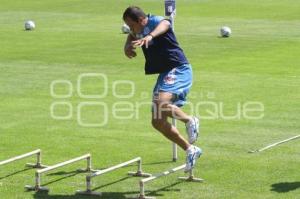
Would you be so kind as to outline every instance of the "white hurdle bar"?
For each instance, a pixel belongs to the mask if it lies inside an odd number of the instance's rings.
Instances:
[[[250,153],[260,152],[275,146],[289,141],[300,138],[300,134],[296,136],[294,136],[292,137],[278,142],[271,144],[263,148],[255,150],[247,151]]]
[[[46,166],[41,164],[41,151],[42,150],[39,149],[35,150],[31,152],[17,156],[0,162],[0,166],[3,165],[19,160],[35,155],[37,155],[37,160],[36,164],[28,163],[25,165],[27,166],[35,168],[44,168],[48,166]]]
[[[85,171],[87,172],[92,171],[91,166],[91,156],[90,154],[86,154],[84,155],[79,157],[63,162],[56,164],[52,166],[48,166],[47,168],[37,170],[35,174],[35,186],[26,185],[25,187],[27,190],[40,191],[49,191],[49,189],[45,187],[41,187],[41,174],[45,173],[52,170],[65,166],[81,160],[87,160],[87,168],[85,169],[78,169],[81,171]]]
[[[173,162],[176,162],[178,158],[177,146],[176,143],[173,143],[172,145],[173,159],[172,158]],[[172,124],[175,128],[176,126],[176,119],[174,118],[172,118]]]
[[[131,164],[137,162],[138,164],[138,170],[135,172],[128,172],[128,175],[135,176],[143,177],[147,177],[151,176],[151,174],[145,173],[142,170],[142,159],[139,157],[136,158],[123,163],[107,168],[108,169],[99,170],[94,173],[90,174],[86,176],[86,190],[84,191],[77,191],[76,194],[89,195],[94,195],[101,196],[101,192],[98,192],[92,191],[92,187],[91,189],[92,183],[91,184],[92,178],[93,178],[109,172],[112,171],[116,170]]]
[[[145,184],[148,182],[164,176],[166,176],[177,171],[184,169],[186,165],[185,164],[164,172],[162,173],[157,174],[153,176],[140,180],[139,186],[140,184],[140,194],[138,197],[138,199],[155,199],[155,197],[147,196],[145,196]],[[204,180],[200,178],[195,178],[193,175],[193,170],[191,170],[188,177],[180,177],[178,178],[186,181],[195,182],[203,182]]]

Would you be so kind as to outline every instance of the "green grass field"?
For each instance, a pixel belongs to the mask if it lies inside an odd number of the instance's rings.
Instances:
[[[1,0],[0,15],[0,161],[39,148],[43,149],[43,164],[51,165],[90,152],[93,158],[93,167],[104,168],[139,156],[143,157],[143,167],[146,172],[155,173],[184,164],[184,152],[180,150],[178,163],[171,162],[171,144],[150,126],[150,107],[152,87],[157,76],[145,76],[143,68],[144,58],[139,48],[137,58],[130,60],[123,55],[123,47],[126,36],[120,33],[123,10],[130,5],[139,5],[146,11],[158,15],[164,15],[163,1],[143,0],[122,0],[115,1],[97,0],[36,0],[16,1]],[[194,83],[189,100],[192,105],[207,102],[206,106],[196,107],[197,113],[203,116],[200,138],[197,143],[204,152],[195,169],[195,176],[205,178],[205,183],[194,183],[180,182],[176,178],[184,173],[179,172],[146,185],[147,194],[166,199],[239,199],[244,198],[267,199],[297,199],[300,194],[300,139],[292,141],[254,155],[246,152],[251,149],[257,149],[278,141],[300,134],[300,2],[293,0],[222,0],[178,0],[175,27],[179,42],[193,66],[194,74]],[[74,191],[85,188],[85,174],[74,172],[78,168],[85,166],[83,162],[68,166],[43,175],[41,183],[51,189],[47,195],[24,191],[24,184],[34,184],[34,169],[24,169],[24,163],[36,160],[31,158],[0,167],[0,199],[55,198],[59,199],[84,198],[94,198],[74,195]],[[103,192],[102,198],[115,199],[137,196],[139,191],[137,178],[127,178],[126,172],[137,167],[131,166],[93,180],[93,189]],[[264,106],[263,118],[254,120],[245,117],[226,119],[221,115],[234,116],[248,102],[259,102]],[[57,98],[51,95],[51,83],[56,80],[68,80],[74,90],[68,98]],[[77,84],[79,76],[88,73],[98,73],[105,74],[107,78],[107,86],[98,78],[82,79],[81,89],[82,95],[96,95],[107,89],[107,97],[100,99],[86,99],[79,94]],[[219,37],[219,28],[224,25],[230,26],[233,32],[232,37],[224,39]],[[67,84],[56,84],[54,91],[58,96],[70,93]],[[33,31],[23,31],[24,21],[29,19],[35,20],[37,28]],[[120,82],[116,84],[118,80],[129,80],[134,83],[134,93],[126,99],[120,99],[114,95],[130,95],[132,91],[131,85]],[[71,113],[70,117],[64,120],[52,118],[50,109],[52,104],[64,102],[54,108],[55,116],[65,116]],[[107,109],[100,105],[82,107],[79,118],[78,107],[86,102],[91,103],[95,102],[105,104]],[[126,109],[116,114],[129,119],[119,119],[114,116],[113,108],[117,105]],[[84,124],[108,122],[103,127],[86,127],[78,122],[78,118]],[[208,103],[219,105],[213,120],[208,118],[214,109]],[[178,124],[178,128],[185,134],[183,124]],[[126,111],[131,103],[135,112]],[[184,109],[191,113],[190,105]]]

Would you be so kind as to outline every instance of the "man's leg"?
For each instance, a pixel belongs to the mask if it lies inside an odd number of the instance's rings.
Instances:
[[[191,144],[195,142],[197,140],[199,131],[199,119],[195,117],[190,116],[183,112],[180,108],[175,105],[174,106],[171,102],[173,98],[174,97],[172,93],[164,92],[158,92],[153,101],[156,113],[155,117],[158,118],[169,117],[180,120],[180,121],[184,122],[186,126],[186,130],[189,138],[189,143]],[[167,120],[167,118],[164,119]]]
[[[162,112],[169,117],[180,120],[181,121],[185,123],[186,123],[192,120],[192,117],[188,115],[184,112],[178,107],[177,106],[172,104],[171,102],[173,98],[173,94],[172,93],[164,92],[159,92],[157,96],[156,95],[157,99],[154,100],[154,103],[158,105],[157,109],[158,109]]]
[[[172,112],[170,105],[172,98],[173,97],[171,93],[163,92],[162,92],[158,94],[157,98],[153,100],[153,101],[152,124],[154,128],[161,132],[165,137],[179,145],[183,150],[187,150],[190,146],[190,145],[187,141],[179,132],[177,128],[171,125],[168,121],[168,117]],[[189,117],[184,113],[181,115],[186,118],[184,119],[188,121],[189,121]]]
[[[173,126],[167,121],[168,115],[170,115],[170,112],[175,112],[172,110],[172,106],[170,106],[171,101],[173,96],[169,93],[164,92],[160,93],[159,93],[153,101],[153,105],[152,122],[153,127],[162,133],[165,137],[179,145],[182,149],[186,151],[186,163],[185,172],[189,172],[194,166],[196,162],[196,159],[200,157],[202,153],[202,151],[200,148],[190,144],[186,140],[186,139],[181,136],[177,128]],[[183,112],[182,116],[186,117],[186,120],[188,120],[188,116]],[[181,114],[180,111],[179,114]]]

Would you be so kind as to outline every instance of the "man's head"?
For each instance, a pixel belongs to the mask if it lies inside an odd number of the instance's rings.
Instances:
[[[147,23],[147,16],[141,8],[134,6],[130,6],[124,11],[123,15],[123,19],[126,24],[130,27],[131,31],[132,31],[136,34],[137,34],[141,33],[144,27]]]

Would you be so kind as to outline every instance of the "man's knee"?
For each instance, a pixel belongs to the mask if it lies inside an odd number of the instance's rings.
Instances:
[[[157,109],[165,109],[170,107],[171,102],[170,101],[158,100],[153,100],[153,104],[156,108]]]
[[[171,102],[162,102],[154,101],[153,104],[153,112],[156,117],[156,119],[161,119],[165,116],[168,116],[169,114],[170,111],[171,113],[173,109],[172,108],[172,104],[169,103]]]
[[[165,125],[166,121],[162,119],[158,119],[154,118],[152,120],[152,125],[155,129],[159,130]]]

